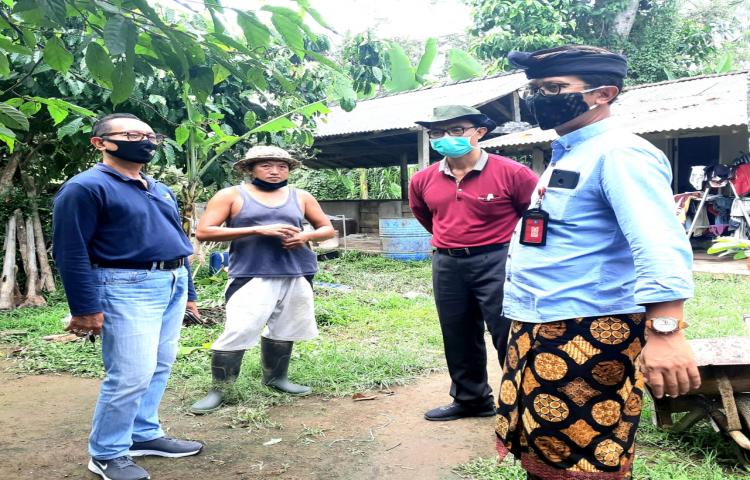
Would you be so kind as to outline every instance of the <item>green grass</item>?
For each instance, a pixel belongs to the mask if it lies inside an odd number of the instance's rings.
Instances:
[[[384,258],[352,253],[322,264],[316,280],[353,287],[351,292],[316,286],[316,316],[321,333],[317,339],[295,345],[289,374],[295,381],[313,386],[317,394],[342,396],[368,389],[389,387],[402,384],[436,369],[444,368],[441,337],[431,293],[431,275],[429,262],[399,263]],[[646,407],[639,433],[635,478],[708,480],[744,478],[733,456],[732,443],[716,434],[707,424],[697,425],[685,434],[677,436],[651,426],[650,411]],[[59,293],[48,299],[50,306],[11,311],[0,315],[0,330],[26,330],[27,335],[0,338],[19,347],[17,368],[29,373],[66,373],[94,377],[101,376],[100,346],[82,342],[60,344],[42,341],[44,335],[62,333],[61,320],[67,313],[64,297]],[[742,313],[750,313],[750,278],[696,274],[696,297],[686,304],[690,338],[743,335]],[[262,386],[258,352],[257,347],[246,354],[240,379],[226,392],[231,406],[220,411],[229,424],[250,428],[275,426],[267,413],[269,407],[292,402],[292,398]],[[184,327],[181,336],[181,350],[170,381],[170,391],[185,409],[210,387],[210,357],[206,347],[221,334],[222,325]],[[520,466],[507,461],[499,468],[492,459],[479,458],[455,468],[455,473],[463,478],[482,480],[512,480],[526,478]],[[203,307],[220,306],[225,279],[208,277],[202,274],[196,283]],[[410,299],[403,295],[408,292],[421,294]]]

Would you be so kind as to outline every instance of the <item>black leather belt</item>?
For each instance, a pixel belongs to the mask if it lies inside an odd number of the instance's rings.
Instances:
[[[507,247],[509,243],[502,243],[500,244],[494,244],[474,247],[452,248],[436,248],[435,251],[439,253],[455,257],[467,257],[479,254],[500,250]]]
[[[97,261],[92,264],[94,267],[105,268],[133,269],[136,270],[150,270],[154,269],[159,270],[173,270],[186,265],[187,261],[186,257],[182,257],[174,260],[169,260],[145,262],[123,261]]]

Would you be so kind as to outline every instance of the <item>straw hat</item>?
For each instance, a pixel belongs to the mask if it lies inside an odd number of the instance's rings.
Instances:
[[[269,160],[286,162],[289,166],[290,170],[301,166],[302,162],[292,157],[290,153],[283,149],[275,146],[264,145],[262,146],[255,146],[249,149],[243,158],[233,164],[233,168],[237,170],[250,170],[255,163]]]

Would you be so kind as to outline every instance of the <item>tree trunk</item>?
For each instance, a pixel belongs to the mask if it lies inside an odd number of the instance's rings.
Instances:
[[[18,236],[19,247],[25,243],[25,249],[27,253],[27,258],[24,263],[27,280],[25,301],[19,306],[24,307],[32,306],[37,307],[46,305],[46,301],[39,291],[39,272],[37,266],[37,254],[34,239],[34,230],[32,218],[27,217],[25,223],[25,237]],[[19,214],[17,221],[20,227],[21,220]]]
[[[11,186],[13,178],[18,167],[20,154],[18,151],[10,156],[8,162],[3,169],[2,173],[0,175],[0,195],[4,195],[5,191]]]
[[[15,215],[11,215],[6,226],[6,231],[4,249],[5,253],[3,266],[2,277],[0,280],[0,310],[8,310],[13,309],[15,305],[14,298],[14,292],[16,272],[16,254],[16,219]]]
[[[369,196],[368,189],[367,173],[367,169],[363,168],[359,168],[360,178],[360,199],[366,200]]]
[[[627,39],[634,24],[636,19],[638,9],[640,4],[640,0],[628,0],[628,1],[624,9],[616,14],[613,20],[613,31],[618,40],[623,40]]]
[[[51,292],[56,292],[56,287],[53,274],[51,268],[38,208],[37,194],[34,179],[21,169],[20,171],[21,179],[31,204],[31,217],[33,225],[33,231],[35,243],[35,247],[40,275],[39,278],[39,287],[42,291]]]

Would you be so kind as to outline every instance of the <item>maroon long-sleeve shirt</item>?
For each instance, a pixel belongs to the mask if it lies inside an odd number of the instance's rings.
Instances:
[[[409,186],[409,201],[412,212],[420,223],[433,234],[432,245],[438,248],[456,248],[489,245],[509,242],[513,231],[521,215],[529,206],[531,195],[539,179],[529,168],[508,158],[483,152],[475,168],[459,181],[450,174],[444,160],[414,174]]]

